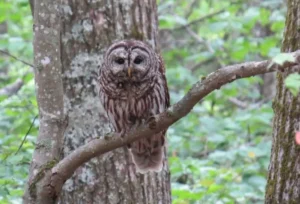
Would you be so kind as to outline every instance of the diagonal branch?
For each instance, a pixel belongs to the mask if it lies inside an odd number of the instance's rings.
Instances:
[[[170,28],[160,29],[162,31],[175,31],[184,29],[193,25],[204,21],[215,16],[225,12],[228,10],[228,7],[235,4],[239,4],[243,1],[234,1],[229,4],[229,6],[227,6],[226,7],[216,11],[208,14],[199,18],[188,23],[174,28]],[[191,15],[189,13],[191,12],[188,12],[187,16]]]
[[[212,47],[208,42],[209,41],[207,41],[202,38],[191,29],[192,28],[186,27],[186,31],[200,44],[203,44],[212,55],[215,55],[215,51]],[[216,56],[214,56],[219,65],[219,66],[223,67],[225,66],[223,62]]]
[[[34,125],[35,121],[38,117],[38,115],[36,115],[32,121],[32,122],[24,137],[23,138],[23,139],[16,152],[15,151],[15,155],[18,154],[18,153],[21,149],[22,148],[25,141],[26,141],[27,137],[29,134]]]
[[[20,59],[17,57],[13,55],[6,51],[2,50],[0,50],[0,53],[2,53],[18,61],[22,62],[22,63],[31,67],[34,68],[34,65],[27,62],[21,59]]]
[[[222,13],[226,11],[226,9],[222,9],[217,11],[206,15],[188,23],[174,28],[170,28],[160,29],[162,31],[174,31],[181,30],[185,28],[193,25],[194,24],[199,23],[208,19]]]
[[[200,18],[190,22],[184,25],[174,28],[173,30],[178,30],[183,29],[197,23],[207,20],[209,18],[211,18],[215,16],[225,12],[226,11],[225,7],[224,9],[219,10],[212,13],[210,13],[202,17],[200,17]]]
[[[9,97],[15,94],[21,89],[24,84],[23,80],[21,79],[17,79],[16,81],[0,89],[0,96],[7,96]]]
[[[108,152],[144,137],[149,137],[155,133],[164,130],[177,121],[187,115],[198,102],[210,93],[224,85],[241,78],[245,78],[278,70],[283,71],[288,68],[294,68],[300,61],[300,50],[293,53],[296,62],[286,62],[282,65],[279,65],[269,60],[258,62],[250,62],[224,67],[210,74],[205,78],[195,84],[183,98],[164,112],[155,116],[155,127],[151,129],[149,124],[143,125],[132,131],[123,138],[119,137],[115,132],[98,139],[96,139],[82,146],[60,161],[52,168],[42,169],[43,174],[46,170],[48,172],[44,174],[43,183],[44,189],[39,189],[43,192],[39,195],[50,192],[51,194],[57,196],[61,190],[62,186],[67,179],[71,177],[75,170],[81,165],[95,157]],[[151,128],[153,125],[151,122]]]

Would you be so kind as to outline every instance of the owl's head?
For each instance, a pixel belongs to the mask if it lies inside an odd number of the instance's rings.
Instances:
[[[104,58],[104,62],[101,71],[106,72],[117,81],[126,82],[130,83],[131,82],[136,83],[141,82],[148,79],[154,75],[157,71],[158,63],[157,55],[153,49],[145,43],[141,41],[131,40],[125,40],[112,44],[107,51]]]

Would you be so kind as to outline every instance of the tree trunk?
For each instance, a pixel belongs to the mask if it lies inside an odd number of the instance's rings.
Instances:
[[[157,8],[155,0],[108,0],[89,1],[83,0],[73,1],[41,0],[31,2],[34,9],[34,34],[35,74],[37,97],[39,107],[40,125],[39,134],[30,169],[29,181],[24,196],[24,203],[52,203],[56,200],[61,204],[76,203],[101,203],[108,204],[125,203],[148,204],[159,203],[166,204],[171,203],[170,188],[170,175],[167,160],[164,161],[164,167],[160,173],[150,173],[143,175],[135,172],[135,167],[126,148],[121,148],[93,159],[76,170],[72,178],[66,182],[59,197],[49,193],[53,187],[51,183],[46,183],[51,173],[50,169],[62,158],[92,139],[104,135],[112,130],[99,99],[97,87],[97,73],[105,51],[112,42],[124,39],[136,39],[146,41],[158,51],[157,44],[158,23],[157,18]]]
[[[295,143],[295,132],[300,130],[300,96],[294,97],[289,90],[286,89],[284,85],[284,80],[291,72],[300,72],[300,68],[298,67],[294,69],[289,69],[277,74],[277,91],[275,99],[273,103],[273,107],[275,114],[273,125],[273,140],[271,158],[269,169],[268,181],[266,189],[265,203],[273,204],[278,203],[282,204],[287,203],[300,203],[300,148]],[[300,23],[300,0],[288,0],[288,9],[286,22],[286,26],[282,49],[283,52],[289,52],[300,49],[300,35],[299,31]]]
[[[268,101],[273,99],[275,95],[275,82],[276,78],[274,73],[268,73],[261,76],[261,77],[263,81],[263,84],[259,84],[260,94],[262,97],[264,99]]]
[[[133,38],[146,41],[157,49],[157,33],[158,29],[156,1],[152,0],[143,1],[139,0],[113,0],[109,1],[101,0],[99,1],[63,1],[62,10],[62,28],[61,35],[62,45],[60,49],[62,53],[61,61],[63,66],[64,100],[65,111],[68,115],[68,126],[64,136],[63,154],[66,155],[91,139],[112,131],[99,100],[96,78],[103,54],[109,45],[117,40]],[[167,161],[165,161],[164,167],[161,173],[151,173],[143,175],[137,173],[126,148],[121,148],[96,158],[77,169],[72,178],[65,183],[59,202],[65,204],[82,203],[113,204],[120,203],[124,204],[129,203],[143,204],[148,203],[170,203],[170,176]]]

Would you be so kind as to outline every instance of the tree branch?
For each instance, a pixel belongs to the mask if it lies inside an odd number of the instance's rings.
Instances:
[[[215,55],[215,51],[212,47],[207,41],[202,38],[191,29],[192,28],[186,27],[186,31],[200,44],[203,44],[212,55],[214,55],[214,57],[218,63],[219,65],[219,66],[223,67],[225,66],[223,62]]]
[[[23,139],[16,152],[15,151],[15,155],[18,154],[18,153],[21,149],[22,148],[25,141],[26,141],[27,137],[29,134],[34,125],[35,121],[38,117],[38,115],[36,115],[32,121],[32,122],[24,137],[23,138]]]
[[[239,99],[232,97],[231,97],[227,100],[232,103],[238,107],[242,109],[244,109],[248,107],[248,104],[245,102],[239,100]]]
[[[174,28],[170,28],[160,29],[163,31],[175,31],[183,29],[187,27],[189,27],[200,22],[202,22],[206,20],[222,13],[226,11],[227,11],[228,7],[232,5],[239,4],[243,1],[233,1],[235,2],[231,2],[229,6],[226,7],[216,11],[208,14],[199,18],[188,23]],[[190,15],[190,12],[188,12],[188,14],[186,18]]]
[[[17,79],[16,81],[0,89],[0,96],[7,96],[9,97],[17,93],[21,88],[24,84],[24,83],[22,79]]]
[[[197,19],[186,24],[173,28],[169,28],[161,29],[163,31],[167,30],[174,31],[183,29],[192,25],[206,20],[207,19],[222,13],[226,11],[225,7],[224,9],[219,10],[215,12],[211,13],[199,18],[200,19]]]
[[[20,59],[17,57],[13,55],[6,51],[2,50],[0,50],[0,53],[2,53],[18,61],[22,62],[22,63],[31,67],[34,68],[34,65],[27,62],[21,59]]]
[[[224,85],[241,78],[245,78],[279,70],[282,71],[287,68],[292,68],[300,63],[300,50],[293,53],[296,62],[286,62],[282,65],[275,64],[272,60],[257,62],[250,62],[224,67],[210,74],[205,78],[195,84],[183,98],[164,112],[155,116],[155,123],[145,124],[130,132],[123,138],[119,137],[118,134],[114,133],[109,134],[99,139],[95,139],[77,149],[56,164],[55,167],[52,162],[50,169],[48,164],[46,168],[40,170],[43,174],[44,189],[40,189],[39,197],[50,193],[55,197],[58,196],[65,181],[70,178],[76,169],[81,165],[95,157],[108,152],[144,137],[149,137],[154,134],[166,129],[171,125],[188,114],[199,101],[210,93]],[[34,183],[30,184],[32,189],[34,189]],[[154,128],[150,128],[154,124],[155,124]],[[37,175],[41,175],[39,172]]]

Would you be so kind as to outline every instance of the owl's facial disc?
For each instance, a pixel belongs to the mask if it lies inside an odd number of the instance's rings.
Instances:
[[[126,72],[128,65],[128,55],[127,51],[123,48],[122,47],[115,50],[111,53],[110,52],[109,60],[110,66],[110,70],[114,76],[123,78],[126,76]]]
[[[100,81],[108,84],[107,89],[107,94],[111,95],[117,98],[140,97],[144,95],[149,89],[153,88],[155,79],[159,74],[159,69],[160,63],[158,58],[154,50],[146,44],[140,41],[130,40],[125,40],[116,43],[110,46],[105,55],[104,60],[105,60],[102,67],[102,73],[100,76],[103,80]]]
[[[145,76],[148,72],[150,67],[150,62],[148,53],[138,48],[134,49],[130,52],[130,63],[128,69],[128,76],[134,81],[136,81],[143,80]]]

